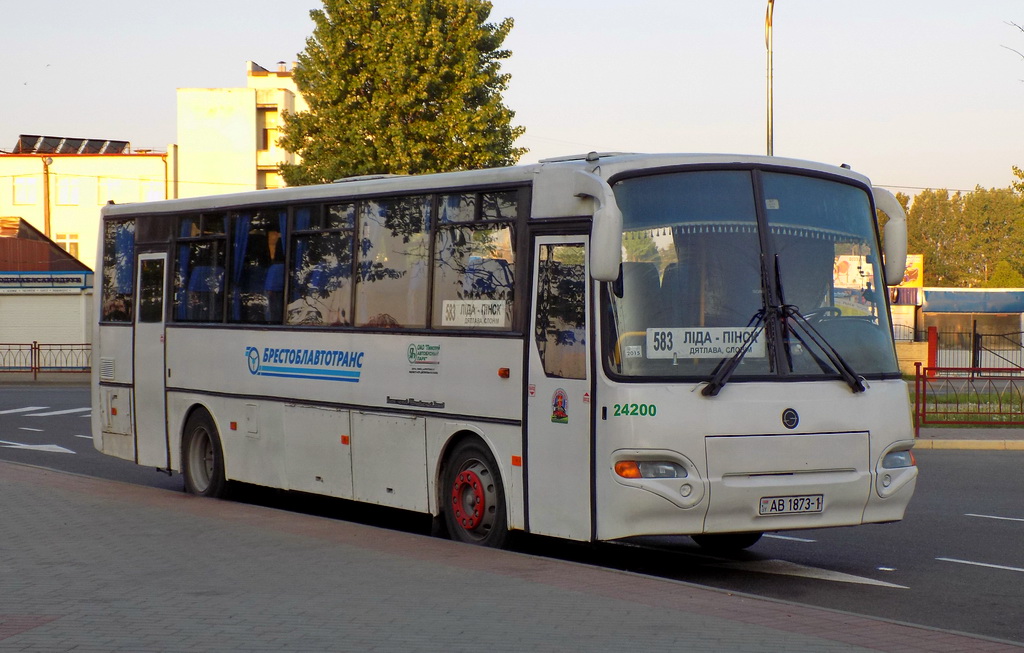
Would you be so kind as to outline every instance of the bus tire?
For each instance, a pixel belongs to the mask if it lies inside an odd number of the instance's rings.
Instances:
[[[694,535],[690,537],[702,548],[710,551],[727,552],[734,552],[746,549],[758,542],[764,533],[756,532],[748,533],[732,533],[710,534]]]
[[[182,473],[184,478],[186,491],[195,495],[214,498],[226,496],[227,484],[225,476],[223,450],[217,429],[210,415],[205,410],[199,409],[191,415],[186,423],[182,446]]]
[[[507,511],[503,486],[496,462],[486,446],[477,440],[464,440],[455,447],[448,456],[445,468],[442,500],[445,524],[449,535],[453,540],[497,548],[503,547],[508,539]]]

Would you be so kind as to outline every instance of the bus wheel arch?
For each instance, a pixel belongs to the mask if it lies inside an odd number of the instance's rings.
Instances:
[[[225,496],[228,484],[226,480],[223,447],[215,421],[210,413],[205,407],[197,405],[190,410],[181,436],[181,470],[185,484],[185,490],[194,495],[217,498]]]
[[[450,538],[457,541],[499,548],[506,544],[509,536],[507,496],[501,470],[490,448],[479,435],[469,432],[455,434],[444,450],[439,477],[439,496],[440,520]]]

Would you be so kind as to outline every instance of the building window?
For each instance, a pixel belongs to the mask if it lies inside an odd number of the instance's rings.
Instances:
[[[276,147],[276,142],[279,137],[279,114],[276,108],[261,108],[257,108],[257,149],[260,151],[266,151]]]
[[[56,233],[55,242],[63,249],[71,255],[77,258],[79,254],[79,235],[70,233]]]
[[[38,193],[38,186],[36,177],[14,177],[14,184],[13,203],[17,205],[33,205],[38,203],[37,197]]]
[[[57,191],[57,205],[74,206],[80,204],[80,180],[76,178],[58,177],[56,181]]]

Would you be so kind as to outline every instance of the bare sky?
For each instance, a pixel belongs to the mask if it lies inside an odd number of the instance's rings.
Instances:
[[[1007,48],[1024,51],[1024,33],[1007,23],[1024,24],[1024,5],[1018,0],[858,0],[776,0],[774,18],[774,154],[850,165],[879,183],[914,194],[918,188],[1008,187],[1012,165],[1024,165],[1024,58]],[[527,132],[520,144],[531,149],[523,161],[591,150],[764,153],[766,149],[766,55],[764,39],[765,0],[633,0],[494,0],[493,20],[511,16],[517,23],[506,44],[514,53],[503,69],[513,76],[505,100]],[[104,0],[47,3],[3,1],[5,63],[0,68],[0,149],[12,149],[20,133],[130,140],[135,148],[163,149],[175,140],[175,89],[179,87],[237,87],[245,84],[245,60],[270,67],[280,60],[293,61],[313,29],[308,10],[322,6],[318,0],[178,0],[168,3]]]

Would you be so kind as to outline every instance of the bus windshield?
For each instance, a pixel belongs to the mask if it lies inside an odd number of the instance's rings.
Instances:
[[[832,179],[764,170],[705,170],[629,177],[614,184],[615,197],[623,215],[623,261],[620,277],[604,291],[604,358],[608,372],[617,377],[709,379],[732,359],[731,379],[785,376],[794,379],[879,377],[899,374],[892,339],[874,217],[867,189]]]

